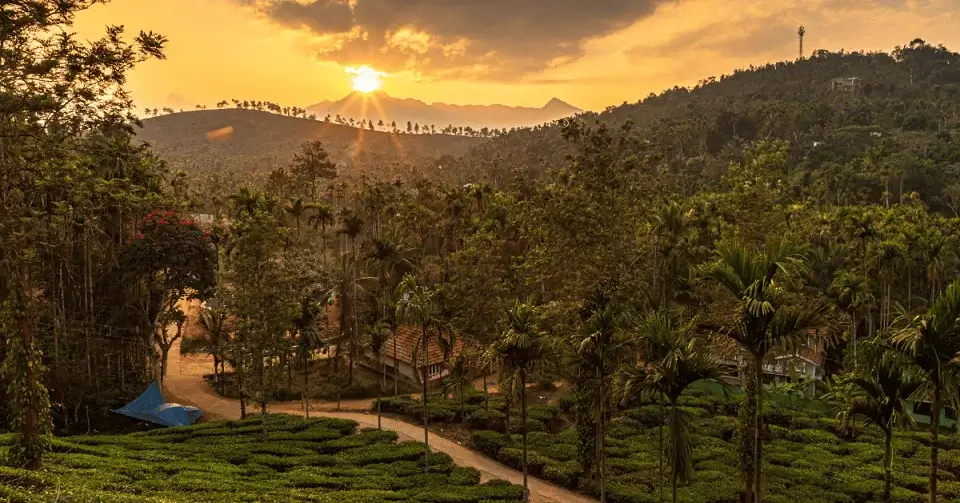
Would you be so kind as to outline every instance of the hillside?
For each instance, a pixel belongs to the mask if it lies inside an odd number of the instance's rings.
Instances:
[[[339,100],[322,102],[308,107],[307,111],[321,117],[328,115],[332,117],[340,116],[346,119],[384,121],[387,125],[396,122],[398,129],[405,130],[407,122],[434,125],[439,130],[447,126],[471,127],[475,129],[490,128],[497,129],[504,128],[529,127],[578,114],[581,110],[556,98],[552,99],[542,107],[519,107],[500,105],[454,105],[442,103],[428,104],[419,100],[392,97],[381,91],[367,95],[355,92]]]
[[[175,168],[196,171],[223,169],[239,172],[251,171],[266,172],[289,164],[297,150],[306,141],[321,140],[334,157],[345,162],[370,154],[401,160],[461,154],[487,140],[479,138],[434,134],[410,135],[365,130],[343,125],[252,110],[225,109],[181,112],[142,120],[144,128],[137,133],[138,138],[150,143],[158,154]]]
[[[877,202],[887,183],[896,182],[894,197],[916,191],[934,204],[945,199],[944,189],[958,181],[960,102],[960,54],[916,40],[889,53],[860,53],[817,51],[810,58],[743,69],[718,78],[708,77],[692,89],[676,87],[638,101],[579,116],[586,125],[603,125],[622,143],[617,156],[638,155],[656,164],[658,171],[673,174],[676,188],[686,193],[719,181],[732,160],[737,162],[751,143],[762,140],[784,140],[790,143],[788,170],[794,190],[843,202],[836,188],[825,189],[823,180],[835,177],[839,169],[848,170],[844,177],[861,177],[866,165],[872,171],[887,169],[902,174],[893,181],[872,177],[865,188]],[[575,143],[564,139],[563,125],[557,124],[509,133],[479,147],[459,160],[462,174],[519,183],[518,172],[546,175],[548,168],[563,166]]]
[[[168,503],[177,502],[305,501],[355,503],[379,501],[451,501],[465,502],[521,500],[522,488],[500,480],[481,484],[478,470],[455,466],[448,454],[432,453],[430,473],[423,473],[423,445],[415,442],[397,442],[396,432],[369,430],[358,431],[356,422],[338,419],[305,419],[293,416],[271,415],[267,418],[268,440],[263,440],[259,416],[241,421],[210,422],[187,427],[159,429],[126,435],[91,435],[55,439],[45,472],[37,473],[0,466],[0,501],[33,502],[58,501],[87,502],[91,501]],[[0,434],[0,455],[4,452],[12,436]]]

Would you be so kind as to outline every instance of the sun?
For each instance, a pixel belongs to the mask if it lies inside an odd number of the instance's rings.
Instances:
[[[346,67],[345,72],[352,75],[352,88],[361,93],[370,93],[379,90],[382,86],[382,81],[381,77],[387,76],[387,74],[376,70],[365,65],[358,68]]]

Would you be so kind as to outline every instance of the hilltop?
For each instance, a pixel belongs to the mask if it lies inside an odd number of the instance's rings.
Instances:
[[[731,162],[742,160],[745,152],[756,142],[781,140],[790,142],[786,170],[797,191],[818,182],[821,197],[830,192],[834,202],[844,200],[838,189],[825,190],[824,185],[842,170],[849,184],[865,169],[889,169],[903,174],[865,189],[880,195],[885,185],[896,181],[892,198],[915,191],[935,202],[947,198],[942,192],[960,168],[954,162],[960,128],[960,55],[918,39],[889,53],[833,52],[822,50],[805,59],[742,69],[725,76],[705,78],[692,88],[675,87],[637,101],[578,116],[582,125],[603,128],[619,142],[614,154],[618,159],[635,155],[660,172],[673,174],[675,186],[683,195],[719,181]],[[474,149],[458,161],[464,176],[517,181],[516,173],[531,173],[546,176],[550,169],[566,165],[566,156],[574,152],[575,138],[563,138],[571,123],[564,122],[508,133]],[[933,154],[932,164],[918,161]]]
[[[307,111],[321,117],[328,115],[334,118],[338,115],[346,119],[384,121],[387,125],[396,122],[398,129],[405,130],[407,122],[423,124],[433,124],[439,129],[447,126],[494,129],[524,127],[529,127],[578,114],[583,111],[557,98],[553,98],[541,107],[519,107],[496,104],[492,105],[456,105],[441,103],[428,104],[420,100],[391,97],[384,92],[379,91],[369,94],[354,92],[339,100],[333,101],[324,101],[307,107]]]
[[[158,155],[176,169],[195,171],[223,169],[235,172],[269,172],[275,168],[288,165],[296,152],[305,141],[321,140],[333,157],[345,163],[370,154],[400,160],[463,154],[472,147],[487,140],[482,138],[436,134],[397,134],[356,128],[349,126],[246,109],[224,109],[180,112],[142,120],[143,128],[136,133],[138,138],[151,144]]]

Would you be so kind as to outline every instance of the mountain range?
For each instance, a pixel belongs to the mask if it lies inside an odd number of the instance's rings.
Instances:
[[[454,105],[442,103],[428,104],[420,100],[391,97],[382,91],[367,94],[354,92],[339,100],[321,102],[306,108],[308,112],[323,118],[329,115],[334,122],[338,115],[343,119],[382,121],[387,125],[395,122],[398,129],[405,130],[407,122],[423,125],[433,125],[439,130],[447,126],[494,129],[535,126],[578,114],[583,111],[557,98],[552,98],[542,108],[499,105]]]

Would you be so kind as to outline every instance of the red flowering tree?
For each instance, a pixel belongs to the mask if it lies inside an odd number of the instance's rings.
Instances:
[[[170,348],[182,333],[184,313],[176,307],[180,299],[205,299],[211,295],[216,284],[217,255],[209,234],[201,229],[194,220],[181,218],[175,211],[154,210],[142,219],[139,232],[131,236],[120,259],[120,265],[125,281],[132,282],[141,294],[137,297],[143,299],[139,315],[141,322],[139,329],[150,351],[154,376],[162,381],[165,376],[167,355]],[[171,335],[170,323],[176,323]]]

